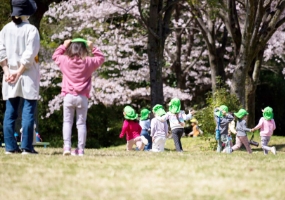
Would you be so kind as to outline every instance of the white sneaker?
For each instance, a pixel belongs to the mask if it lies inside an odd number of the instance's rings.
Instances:
[[[71,155],[71,149],[69,148],[64,148],[63,156],[67,156]]]
[[[148,144],[148,140],[143,136],[141,136],[142,143],[146,145]]]
[[[275,156],[277,154],[276,149],[274,146],[272,148],[271,146],[271,151]]]

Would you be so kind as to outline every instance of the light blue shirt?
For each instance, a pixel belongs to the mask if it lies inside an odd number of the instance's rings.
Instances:
[[[148,120],[140,120],[139,123],[142,129],[145,130],[149,130],[151,125],[150,119],[146,119]]]

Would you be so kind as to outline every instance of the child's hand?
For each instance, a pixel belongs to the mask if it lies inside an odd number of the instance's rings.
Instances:
[[[70,44],[71,42],[71,40],[69,39],[67,40],[65,40],[63,45],[67,48]]]
[[[197,113],[196,112],[195,110],[189,110],[189,114],[190,112],[192,116],[193,115]]]
[[[93,47],[93,42],[88,40],[87,43],[88,46],[91,50]]]

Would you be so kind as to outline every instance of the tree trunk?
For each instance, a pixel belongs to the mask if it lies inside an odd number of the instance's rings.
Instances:
[[[165,64],[164,57],[163,57],[165,41],[170,32],[169,25],[171,18],[175,5],[172,0],[168,0],[164,8],[165,9],[164,16],[163,13],[164,0],[151,0],[150,3],[148,23],[147,21],[148,27],[148,54],[150,73],[151,97],[151,105],[153,106],[156,104],[164,104],[163,89],[162,68]]]
[[[148,25],[150,30],[148,32],[148,54],[150,73],[151,98],[151,105],[153,106],[157,104],[164,104],[163,91],[162,73],[163,59],[163,53],[164,47],[163,49],[161,34],[162,36],[162,30],[161,26],[162,22],[161,18],[159,15],[159,11],[161,11],[163,5],[163,1],[161,0],[151,0],[150,3],[150,10],[149,14]]]
[[[254,127],[255,123],[255,102],[256,88],[257,88],[256,84],[248,74],[246,77],[246,89],[245,87],[246,103],[245,108],[249,114],[248,118],[247,119],[247,126],[250,127]]]

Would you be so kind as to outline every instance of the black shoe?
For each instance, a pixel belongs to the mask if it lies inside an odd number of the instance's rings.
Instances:
[[[7,155],[14,154],[19,154],[23,152],[19,149],[12,151],[5,151],[6,156]]]
[[[24,149],[23,148],[22,155],[34,154],[38,154],[39,153],[34,150],[31,151]]]

